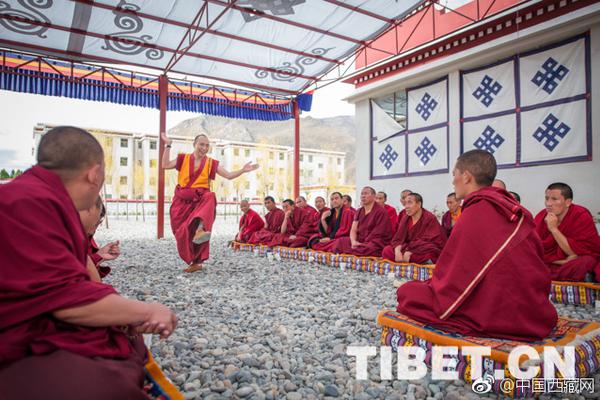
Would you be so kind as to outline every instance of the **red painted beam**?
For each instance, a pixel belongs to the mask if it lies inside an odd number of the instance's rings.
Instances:
[[[293,102],[293,112],[295,121],[294,128],[295,126],[294,134],[295,132],[294,141],[294,164],[293,169],[294,183],[293,192],[294,196],[294,200],[299,197],[300,193],[300,127],[299,108],[297,98]]]
[[[166,119],[167,105],[168,83],[168,79],[166,75],[161,75],[159,78],[159,103],[160,109],[159,116],[159,149],[158,170],[157,217],[157,238],[160,239],[164,237],[164,232],[165,184],[165,171],[163,168],[162,158],[165,148],[165,144],[160,133],[161,132],[166,132]]]

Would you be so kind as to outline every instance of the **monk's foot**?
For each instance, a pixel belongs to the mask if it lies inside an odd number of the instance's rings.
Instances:
[[[192,263],[189,267],[184,270],[184,272],[189,273],[198,272],[196,271],[201,271],[203,267],[203,264],[199,263]]]
[[[211,232],[204,231],[199,229],[200,230],[197,230],[192,241],[193,243],[198,245],[209,241],[211,236]]]

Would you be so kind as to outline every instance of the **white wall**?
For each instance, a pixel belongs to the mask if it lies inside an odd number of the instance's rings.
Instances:
[[[595,216],[600,210],[600,114],[599,110],[600,98],[600,24],[597,19],[590,27],[592,87],[592,161],[498,170],[498,177],[506,182],[508,190],[514,191],[520,194],[523,204],[535,214],[543,207],[544,190],[552,182],[562,181],[570,185],[574,191],[574,201],[588,208]],[[459,154],[460,127],[459,118],[459,69],[473,68],[473,65],[454,65],[449,71],[439,68],[437,72],[427,74],[419,81],[419,76],[415,74],[402,82],[402,74],[396,82],[390,81],[388,88],[378,88],[377,93],[382,94],[382,89],[389,92],[420,83],[425,83],[448,73],[449,79],[450,145],[450,173],[434,175],[371,181],[369,177],[370,162],[369,147],[369,112],[368,99],[362,99],[356,103],[356,119],[359,136],[357,140],[357,192],[365,185],[373,186],[377,190],[382,190],[388,193],[388,203],[396,207],[400,207],[399,196],[401,191],[406,188],[419,193],[424,197],[424,206],[428,209],[445,210],[446,195],[453,191],[451,173],[454,162]],[[585,30],[580,28],[579,32],[565,31],[550,36],[540,37],[536,44],[540,46],[550,44]],[[508,41],[505,45],[505,51],[496,55],[493,59],[481,60],[480,66],[514,53],[514,42]]]

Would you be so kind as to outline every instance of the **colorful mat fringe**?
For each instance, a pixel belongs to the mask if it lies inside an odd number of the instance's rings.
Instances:
[[[386,275],[393,273],[396,278],[410,280],[426,280],[431,278],[435,265],[422,265],[410,263],[396,263],[373,257],[358,257],[353,255],[328,253],[302,248],[290,248],[278,246],[271,249],[263,245],[255,245],[236,242],[231,243],[233,250],[253,252],[260,256],[266,256],[269,251],[275,257],[312,262],[333,267],[373,273],[381,275]],[[552,282],[550,298],[555,303],[571,305],[593,305],[600,301],[600,283],[558,282]]]
[[[158,400],[184,400],[184,396],[179,391],[163,373],[159,366],[154,359],[150,351],[148,351],[148,361],[145,366],[146,380],[144,385],[144,389],[150,398]]]
[[[544,346],[556,347],[559,351],[564,346],[570,345],[575,347],[576,360],[575,364],[576,378],[582,378],[589,377],[600,368],[600,323],[575,320],[559,317],[557,326],[550,336],[541,342],[527,343],[499,339],[479,338],[447,333],[429,326],[422,324],[394,311],[386,310],[380,312],[377,318],[378,325],[382,326],[381,343],[386,346],[391,346],[394,351],[403,346],[421,346],[426,352],[425,363],[431,367],[432,346],[459,346],[459,353],[455,360],[460,379],[472,383],[469,358],[462,355],[461,346],[486,346],[491,348],[491,357],[483,357],[482,364],[482,371],[493,376],[495,370],[505,370],[505,375],[513,382],[503,389],[501,380],[496,380],[492,385],[492,390],[496,393],[511,397],[527,397],[542,393],[536,390],[535,382],[543,382],[543,366],[540,370],[540,375],[529,381],[516,381],[509,373],[507,362],[510,351],[518,345],[527,345],[533,347],[541,354]],[[513,387],[509,391],[506,387]]]

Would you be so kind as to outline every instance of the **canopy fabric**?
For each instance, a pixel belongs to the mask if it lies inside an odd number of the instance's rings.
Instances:
[[[0,52],[0,89],[26,93],[108,102],[159,109],[159,89],[158,77],[78,63],[73,63],[9,52]],[[218,87],[202,85],[197,83],[170,79],[168,85],[167,110],[196,112],[233,118],[272,121],[293,119],[292,99]],[[312,97],[312,95],[304,94],[297,97]],[[309,112],[310,104],[303,108]]]
[[[70,59],[92,60],[141,66],[219,80],[260,90],[291,95],[300,93],[370,41],[421,4],[424,0],[203,0],[157,0],[7,0],[0,2],[0,45],[15,49],[26,49],[49,54],[66,56]]]

